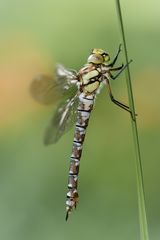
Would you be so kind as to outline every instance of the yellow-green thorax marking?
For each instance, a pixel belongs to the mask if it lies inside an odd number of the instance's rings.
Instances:
[[[110,59],[109,54],[104,51],[105,50],[99,49],[93,49],[89,57],[87,62],[88,62],[79,72],[80,88],[81,92],[88,94],[94,93],[99,87],[100,83],[102,80],[102,65]]]

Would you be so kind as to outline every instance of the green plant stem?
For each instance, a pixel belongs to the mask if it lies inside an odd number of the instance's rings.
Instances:
[[[138,200],[139,214],[140,232],[141,236],[141,240],[149,240],[148,231],[145,203],[145,193],[144,189],[143,172],[141,158],[140,148],[139,141],[137,125],[135,114],[135,110],[134,103],[132,88],[130,71],[128,66],[126,69],[126,80],[128,93],[129,105],[132,112],[132,116],[131,118],[133,137],[135,147],[136,159],[136,168],[137,182]],[[122,15],[121,11],[120,0],[116,0],[117,12],[120,25],[121,34],[124,48],[125,59],[128,64],[128,58],[126,42],[125,37],[123,22]]]

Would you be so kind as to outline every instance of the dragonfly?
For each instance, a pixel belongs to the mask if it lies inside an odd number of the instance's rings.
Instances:
[[[134,119],[132,112],[128,106],[116,99],[113,95],[110,82],[116,79],[132,61],[132,60],[115,68],[115,64],[121,51],[121,45],[120,43],[117,53],[111,62],[110,55],[104,50],[95,48],[91,52],[85,65],[78,71],[66,69],[63,65],[58,64],[56,65],[54,75],[50,76],[42,74],[34,78],[30,87],[31,94],[35,100],[43,104],[50,104],[55,103],[56,99],[61,99],[50,122],[46,130],[44,137],[44,142],[46,145],[56,143],[64,133],[65,133],[75,124],[73,144],[70,160],[68,183],[68,189],[66,203],[66,221],[74,208],[76,208],[78,202],[79,196],[77,188],[78,186],[78,177],[83,145],[91,112],[93,109],[96,97],[102,87],[106,85],[108,89],[111,101],[119,107],[130,113],[132,118]]]

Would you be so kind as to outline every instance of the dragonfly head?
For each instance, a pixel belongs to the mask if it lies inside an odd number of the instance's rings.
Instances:
[[[103,64],[101,63],[107,62],[111,59],[110,58],[109,54],[105,52],[105,51],[101,49],[95,49],[97,48],[93,49],[89,57],[88,58],[88,63],[99,64]]]

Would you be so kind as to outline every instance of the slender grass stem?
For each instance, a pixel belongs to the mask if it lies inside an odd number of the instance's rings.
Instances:
[[[139,217],[141,240],[149,240],[148,229],[146,213],[145,202],[145,193],[144,189],[143,172],[142,166],[140,149],[138,133],[137,124],[135,115],[135,111],[133,94],[132,90],[131,77],[129,67],[129,65],[128,65],[125,72],[126,72],[126,79],[128,95],[130,110],[131,108],[132,116],[131,120],[132,126],[133,138],[135,147],[136,163],[137,186],[138,196]],[[116,4],[118,17],[120,25],[121,35],[123,43],[124,49],[124,53],[126,62],[128,63],[128,56],[126,43],[125,36],[123,21],[122,16],[121,8],[120,4],[120,0],[116,0]]]

